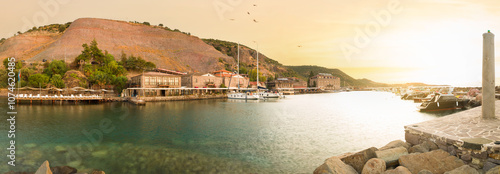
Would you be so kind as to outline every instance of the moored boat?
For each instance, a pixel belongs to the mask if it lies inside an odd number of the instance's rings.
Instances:
[[[441,111],[448,110],[461,109],[465,109],[468,103],[469,103],[469,99],[462,99],[458,98],[451,94],[444,94],[436,93],[433,98],[429,101],[424,102],[418,107],[420,111],[425,112]]]

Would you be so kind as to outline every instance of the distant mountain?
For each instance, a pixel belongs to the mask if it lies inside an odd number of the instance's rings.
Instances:
[[[322,73],[329,73],[335,76],[340,77],[341,81],[341,86],[347,86],[368,87],[385,87],[390,86],[387,84],[374,82],[370,80],[366,79],[355,79],[350,76],[342,71],[338,69],[332,69],[324,67],[318,66],[307,65],[305,66],[286,66],[289,68],[293,70],[299,74],[301,76],[306,78],[309,77],[311,70],[313,74]]]

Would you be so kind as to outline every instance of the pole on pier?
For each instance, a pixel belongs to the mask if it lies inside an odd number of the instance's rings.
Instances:
[[[482,119],[491,119],[495,118],[495,68],[494,45],[494,34],[489,31],[483,34],[483,60],[482,83]]]

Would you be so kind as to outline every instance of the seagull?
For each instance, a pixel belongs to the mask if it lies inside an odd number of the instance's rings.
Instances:
[[[256,23],[258,23],[258,21],[254,19],[253,21]]]
[[[247,12],[248,15],[251,15],[249,14],[251,13]]]
[[[236,19],[231,19],[229,20],[234,21]]]
[[[255,4],[253,4],[253,6],[258,6]]]
[[[302,45],[298,45],[298,47],[302,47]]]

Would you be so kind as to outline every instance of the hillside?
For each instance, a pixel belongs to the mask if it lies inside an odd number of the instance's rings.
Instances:
[[[237,43],[212,39],[202,39],[180,31],[171,29],[162,25],[154,26],[146,22],[141,23],[91,18],[81,18],[65,24],[54,24],[38,27],[34,27],[24,33],[19,33],[12,37],[0,40],[0,59],[14,56],[19,60],[23,60],[27,63],[36,63],[44,60],[64,60],[68,63],[73,61],[82,51],[82,44],[96,40],[100,49],[111,54],[118,60],[122,53],[133,55],[155,63],[158,67],[191,73],[196,72],[210,72],[222,69],[237,71]],[[315,73],[326,72],[342,78],[342,85],[355,86],[384,86],[385,84],[378,83],[365,79],[356,80],[338,69],[332,69],[316,66],[285,66],[259,52],[259,71],[265,76],[272,79],[279,77],[297,77],[307,80],[311,70]],[[240,45],[240,73],[246,74],[251,70],[256,68],[256,60],[257,54],[255,50],[244,45]]]
[[[224,68],[224,64],[219,61],[220,59],[229,64],[235,64],[234,59],[215,50],[212,46],[205,44],[202,40],[197,37],[171,30],[166,27],[152,26],[138,23],[103,19],[87,18],[76,19],[64,32],[50,31],[34,31],[23,33],[5,40],[0,46],[0,58],[5,58],[11,56],[15,56],[19,59],[29,62],[39,62],[44,59],[49,60],[64,60],[66,56],[68,62],[72,61],[75,57],[81,53],[83,43],[88,43],[94,39],[99,43],[99,48],[107,51],[116,57],[120,57],[122,51],[128,55],[133,55],[142,57],[146,60],[155,63],[158,67],[187,72],[210,72]]]
[[[342,71],[338,69],[333,69],[317,66],[312,66],[308,65],[310,66],[286,66],[289,68],[293,70],[303,77],[309,77],[309,75],[311,71],[315,74],[320,73],[329,73],[333,75],[341,78],[341,86],[349,86],[370,87],[384,87],[388,86],[387,84],[379,83],[366,79],[355,79],[350,76]]]

